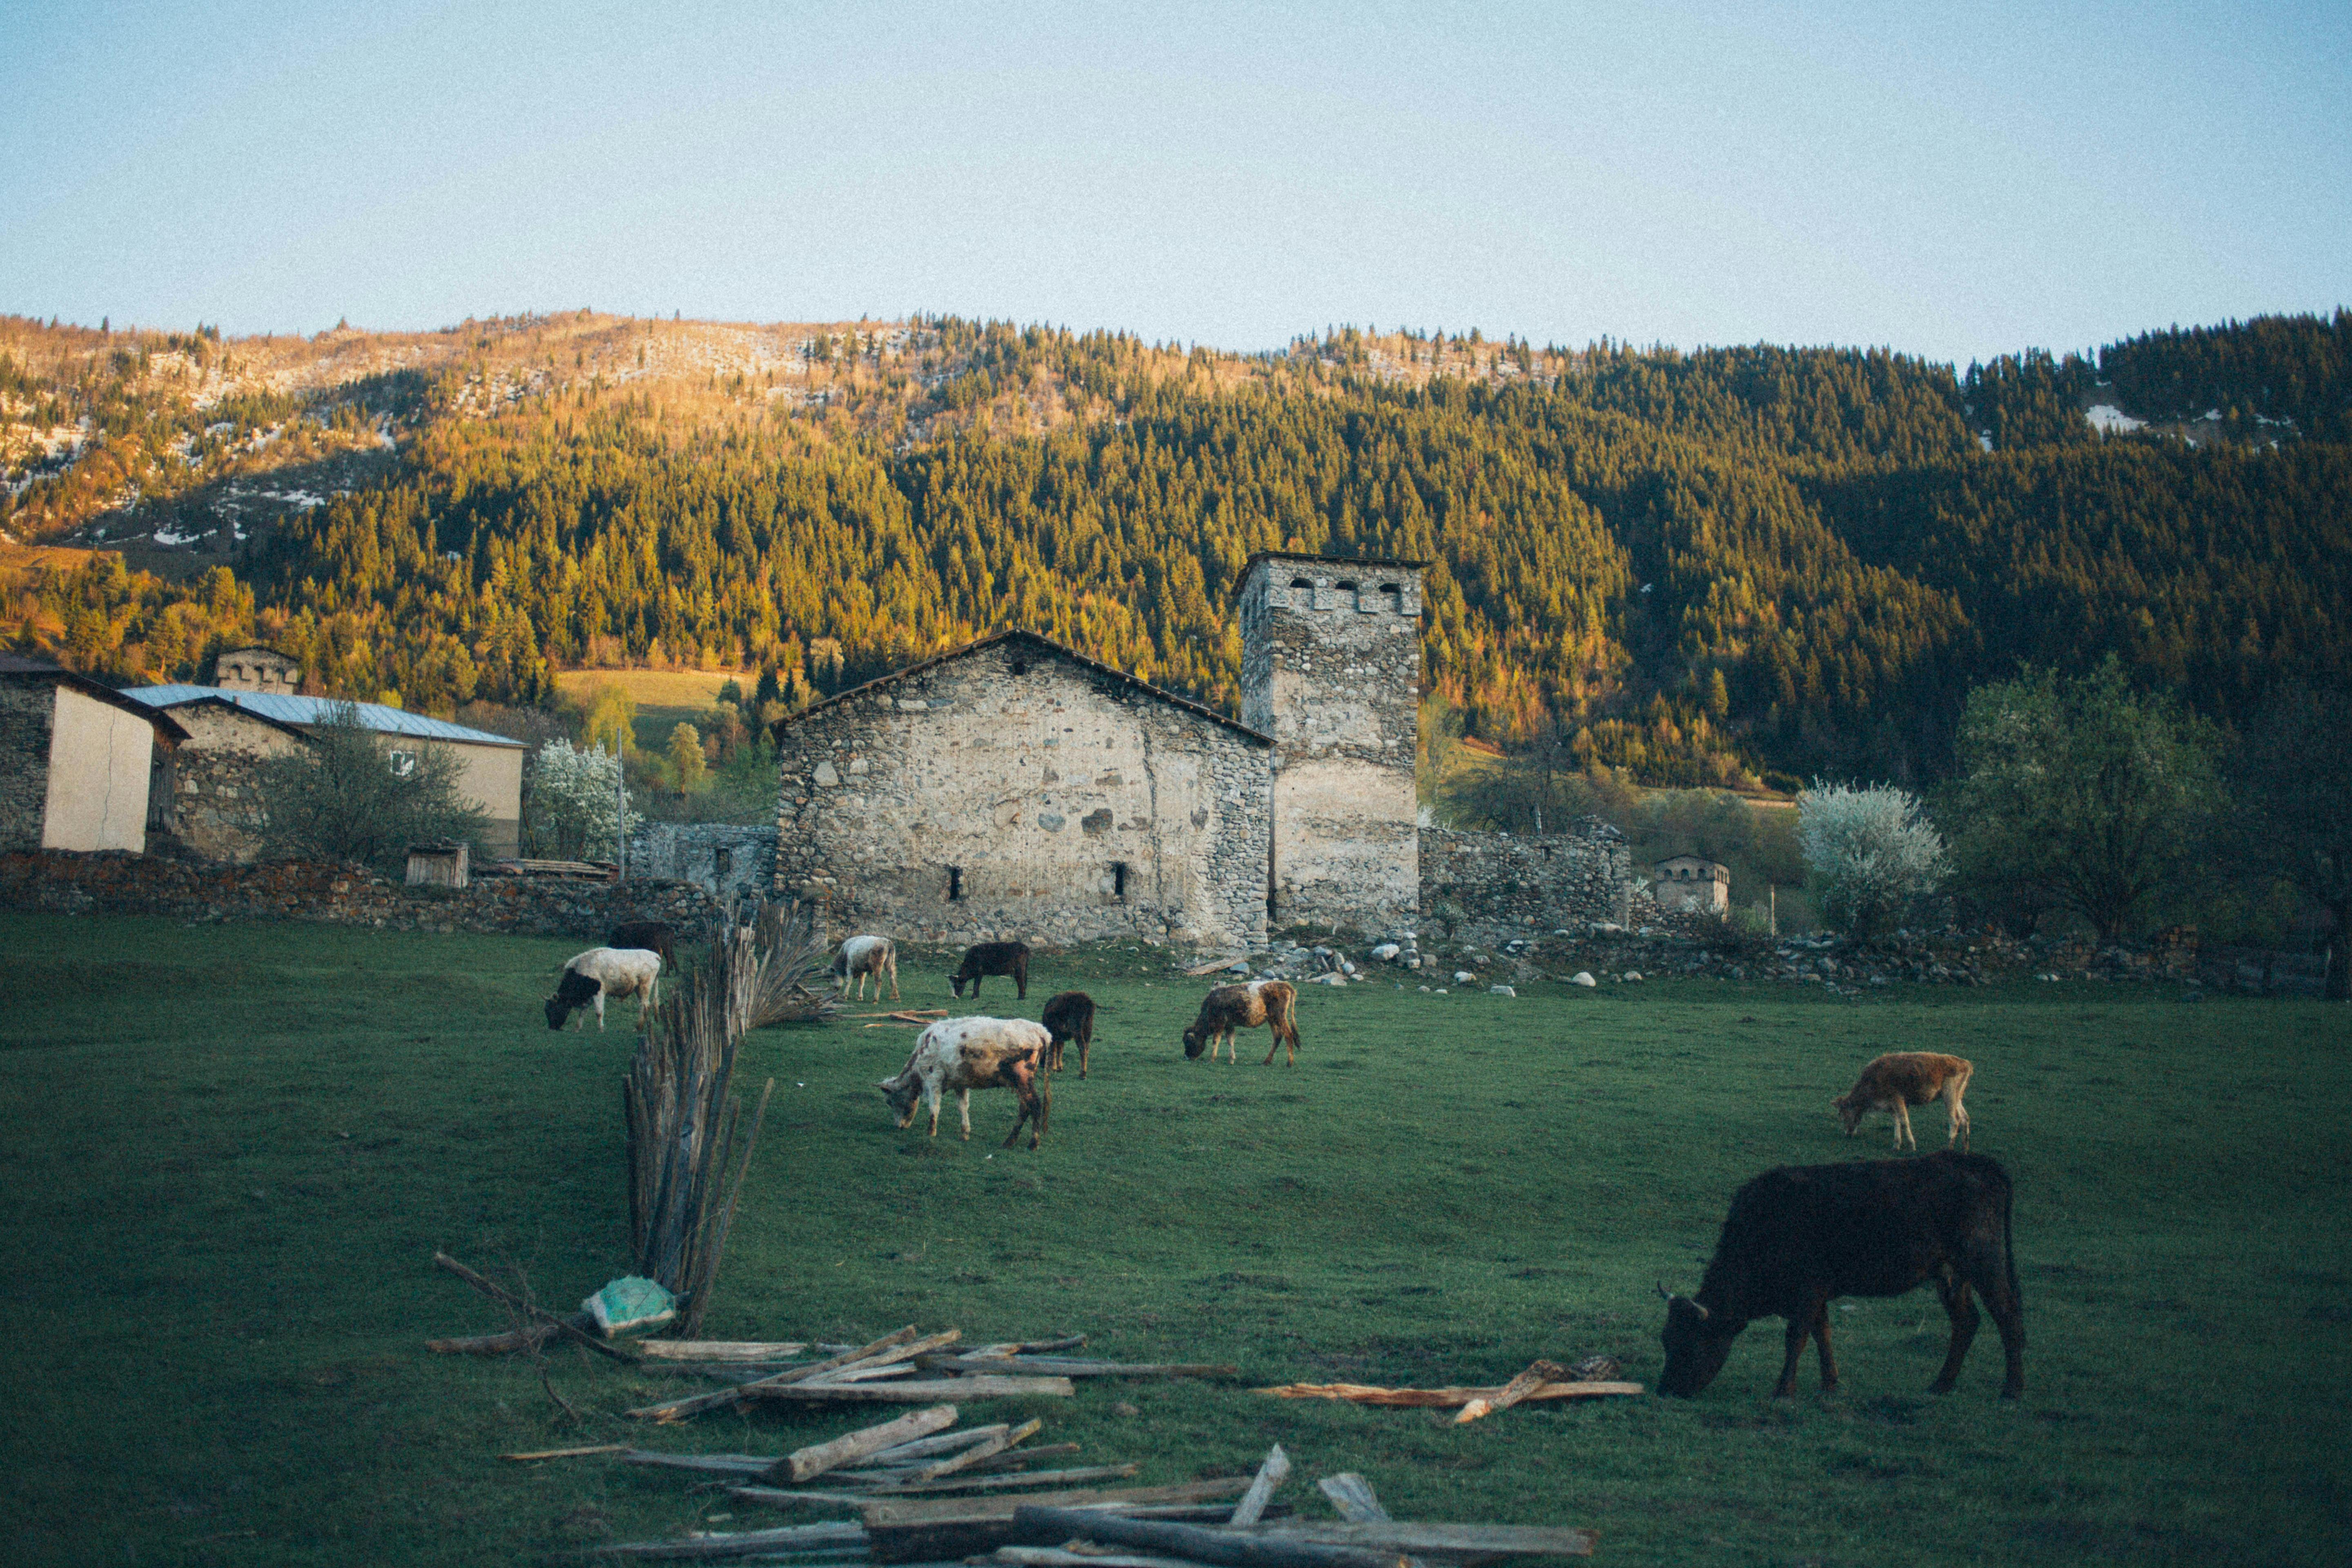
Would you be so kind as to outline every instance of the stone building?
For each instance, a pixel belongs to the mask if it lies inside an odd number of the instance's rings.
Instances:
[[[904,939],[959,942],[1008,936],[1053,942],[1125,937],[1205,944],[1258,943],[1265,934],[1270,741],[1248,727],[1029,632],[1003,631],[838,695],[775,723],[781,785],[775,882],[779,890],[827,902],[835,931],[872,930]]]
[[[630,837],[626,869],[630,877],[666,879],[694,883],[725,901],[766,893],[774,881],[775,826],[695,823],[646,823]]]
[[[1409,919],[1419,902],[1420,879],[1415,777],[1421,668],[1421,563],[1378,559],[1343,561],[1270,552],[1249,559],[1238,592],[1243,645],[1242,719],[1273,742],[1273,842],[1268,889],[1273,925],[1319,924],[1378,931]]]
[[[0,851],[50,849],[143,853],[150,817],[151,786],[159,760],[188,737],[177,722],[95,681],[44,660],[0,653]]]
[[[1587,817],[1567,835],[1524,837],[1496,833],[1421,829],[1423,935],[1497,945],[1517,937],[1541,937],[1561,929],[1575,931],[1595,922],[1626,922],[1632,897],[1630,853],[1621,831],[1597,818]]]
[[[304,675],[299,661],[289,655],[262,645],[221,653],[215,660],[215,686],[226,690],[298,693]]]
[[[522,770],[528,747],[506,737],[374,703],[350,703],[276,690],[258,691],[183,684],[134,688],[122,694],[174,719],[183,711],[208,706],[226,707],[266,721],[292,737],[327,721],[334,708],[348,707],[360,725],[382,736],[390,765],[400,769],[425,749],[454,752],[460,765],[459,794],[486,814],[488,849],[495,857],[513,857],[519,851]],[[205,719],[215,750],[198,746],[175,763],[183,782],[214,780],[210,794],[218,802],[241,798],[221,791],[237,789],[253,766],[277,742],[264,742],[257,727]],[[232,810],[222,814],[223,845],[236,841],[235,832],[249,833],[257,820]],[[249,856],[250,847],[227,858]]]
[[[247,863],[257,856],[268,820],[257,776],[262,761],[305,748],[308,743],[299,729],[242,707],[222,696],[180,703],[170,713],[188,733],[188,742],[177,749],[158,783],[165,797],[158,823],[184,848],[205,859]]]
[[[1651,893],[1661,911],[1682,911],[1724,918],[1728,916],[1730,872],[1727,867],[1695,855],[1682,855],[1656,862]]]

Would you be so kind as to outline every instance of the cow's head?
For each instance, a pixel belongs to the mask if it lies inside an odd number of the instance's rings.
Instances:
[[[1209,1032],[1197,1021],[1184,1030],[1181,1037],[1185,1057],[1189,1059],[1196,1059],[1202,1053],[1209,1037]]]
[[[955,995],[960,999],[962,994],[961,987],[965,981],[967,975],[960,969],[959,971],[948,976]]]
[[[548,997],[545,1002],[545,1014],[549,1027],[552,1030],[560,1031],[570,1018],[575,1005],[569,1002],[560,994]]]
[[[1667,1292],[1661,1283],[1657,1291],[1667,1301],[1668,1316],[1662,1336],[1666,1362],[1655,1386],[1661,1396],[1691,1397],[1701,1392],[1717,1376],[1742,1326],[1732,1326],[1716,1318],[1708,1310],[1693,1300]]]
[[[1870,1108],[1868,1101],[1859,1095],[1851,1094],[1836,1098],[1830,1103],[1840,1117],[1846,1135],[1851,1138],[1856,1135],[1863,1118]]]
[[[920,1079],[910,1072],[889,1079],[880,1080],[877,1085],[892,1112],[897,1127],[903,1130],[913,1123],[920,1096]]]

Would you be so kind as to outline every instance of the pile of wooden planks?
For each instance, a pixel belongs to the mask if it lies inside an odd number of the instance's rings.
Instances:
[[[625,1459],[748,1479],[729,1489],[731,1499],[751,1503],[845,1502],[856,1507],[857,1521],[752,1531],[699,1533],[671,1541],[618,1543],[595,1549],[597,1555],[643,1559],[747,1559],[788,1553],[810,1564],[941,1564],[959,1562],[1011,1568],[1470,1568],[1507,1555],[1590,1556],[1596,1538],[1581,1529],[1409,1522],[1391,1520],[1361,1476],[1342,1473],[1318,1483],[1340,1517],[1331,1521],[1300,1521],[1272,1500],[1291,1466],[1277,1444],[1255,1476],[1152,1487],[1097,1489],[1069,1487],[1022,1496],[989,1495],[981,1473],[1014,1452],[1040,1424],[975,1428],[950,1435],[956,1413],[944,1405],[775,1458],[737,1455],[658,1456],[628,1452]],[[833,1490],[786,1489],[748,1479],[772,1481],[832,1478]],[[1037,1472],[1034,1482],[1076,1478],[1074,1471]],[[909,1495],[949,1486],[963,1489],[959,1496]],[[1097,1468],[1131,1475],[1133,1465]]]

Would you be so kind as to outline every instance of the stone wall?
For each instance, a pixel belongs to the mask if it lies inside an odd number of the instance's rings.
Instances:
[[[48,779],[48,763],[55,703],[52,685],[45,679],[0,678],[0,851],[37,849],[41,842]]]
[[[258,779],[262,760],[302,749],[306,742],[283,728],[223,703],[189,703],[173,710],[172,717],[189,731],[190,740],[177,748],[163,772],[169,786],[168,831],[188,852],[208,860],[249,861],[257,857],[267,821]]]
[[[724,900],[766,896],[773,884],[777,829],[772,826],[709,824],[647,823],[630,839],[628,868],[631,875],[693,882]]]
[[[1414,774],[1421,668],[1421,573],[1406,564],[1277,554],[1255,558],[1243,577],[1238,604],[1243,640],[1242,719],[1274,741],[1272,890],[1274,923],[1376,931],[1411,919],[1420,884]]]
[[[1570,835],[1534,837],[1422,828],[1420,907],[1424,937],[1442,933],[1454,941],[1498,945],[1519,937],[1543,937],[1560,928],[1574,931],[1600,922],[1625,923],[1633,892],[1630,854],[1621,833],[1597,819],[1586,819]]]
[[[1123,937],[1199,944],[1259,942],[1265,932],[1268,774],[1266,744],[1239,727],[1024,634],[1013,634],[887,678],[780,723],[779,892],[827,901],[835,931],[869,930],[908,940],[951,942],[1009,939],[1059,942]]]
[[[602,942],[614,924],[635,921],[667,921],[696,939],[707,933],[719,908],[709,892],[689,883],[645,879],[612,883],[501,877],[478,878],[466,889],[403,887],[358,866],[282,861],[242,865],[175,860],[116,853],[87,854],[37,850],[0,853],[0,907],[49,912],[145,914],[203,921],[298,921],[398,930],[567,936],[589,946]]]

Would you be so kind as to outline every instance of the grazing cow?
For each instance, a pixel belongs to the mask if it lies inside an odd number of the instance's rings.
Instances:
[[[972,996],[978,998],[982,978],[990,975],[1006,975],[1014,979],[1019,998],[1024,1000],[1030,950],[1021,942],[977,943],[967,950],[957,971],[949,977],[957,997],[961,999],[965,982],[972,984]]]
[[[1062,1070],[1066,1043],[1076,1041],[1081,1049],[1081,1079],[1088,1077],[1088,1061],[1096,1005],[1086,993],[1074,991],[1057,994],[1045,1003],[1040,1018],[1051,1037],[1051,1070]]]
[[[895,944],[890,938],[874,935],[851,936],[842,943],[832,963],[831,971],[838,991],[848,993],[854,976],[859,999],[863,999],[866,981],[868,975],[873,977],[875,1000],[879,1000],[882,980],[886,973],[890,982],[892,1001],[900,999],[896,970]]]
[[[558,1031],[573,1013],[593,1004],[600,1031],[604,1027],[604,999],[637,997],[641,1022],[646,1009],[657,1004],[657,983],[662,965],[661,955],[650,950],[596,948],[579,953],[566,963],[556,994],[546,1000],[545,1012],[550,1029]],[[576,1026],[584,1029],[584,1015]]]
[[[1776,1398],[1795,1394],[1798,1363],[1807,1337],[1817,1341],[1823,1390],[1838,1386],[1829,1330],[1829,1303],[1840,1296],[1895,1297],[1933,1281],[1952,1323],[1948,1356],[1930,1391],[1950,1392],[1979,1323],[1969,1288],[1981,1295],[1998,1327],[2006,1358],[2003,1398],[2021,1395],[2024,1325],[2011,1240],[2011,1183],[1991,1158],[1943,1151],[1920,1160],[1862,1162],[1775,1169],[1746,1184],[1737,1192],[1700,1289],[1688,1299],[1666,1293],[1665,1364],[1656,1385],[1662,1395],[1696,1396],[1718,1374],[1739,1331],[1757,1318],[1786,1319],[1785,1358]]]
[[[1233,1037],[1237,1028],[1266,1026],[1271,1031],[1270,1049],[1263,1065],[1271,1065],[1277,1050],[1288,1046],[1288,1065],[1295,1066],[1299,1039],[1296,1020],[1296,990],[1289,983],[1277,980],[1260,980],[1213,988],[1203,1000],[1195,1021],[1183,1031],[1182,1038],[1186,1058],[1198,1058],[1205,1047],[1212,1061],[1216,1058],[1218,1040],[1223,1039],[1230,1061],[1238,1061]]]
[[[1003,1146],[1013,1147],[1024,1123],[1034,1124],[1028,1147],[1037,1149],[1050,1112],[1050,1076],[1046,1064],[1051,1037],[1042,1023],[981,1016],[940,1020],[924,1028],[902,1072],[878,1083],[899,1129],[910,1126],[921,1103],[929,1102],[931,1136],[936,1137],[942,1090],[951,1090],[956,1095],[964,1139],[971,1136],[969,1098],[971,1089],[1009,1087],[1019,1100],[1021,1113]]]
[[[677,931],[671,924],[662,921],[635,921],[615,925],[606,945],[612,948],[652,951],[660,956],[667,970],[677,967],[675,948]]]
[[[1970,1122],[1962,1100],[1973,1070],[1972,1063],[1956,1056],[1922,1052],[1883,1054],[1868,1064],[1851,1091],[1831,1102],[1841,1116],[1847,1137],[1854,1136],[1864,1115],[1874,1109],[1891,1112],[1895,1122],[1894,1147],[1899,1152],[1907,1144],[1916,1152],[1917,1147],[1906,1109],[1944,1100],[1948,1113],[1948,1147],[1956,1140],[1961,1152],[1968,1151]]]

